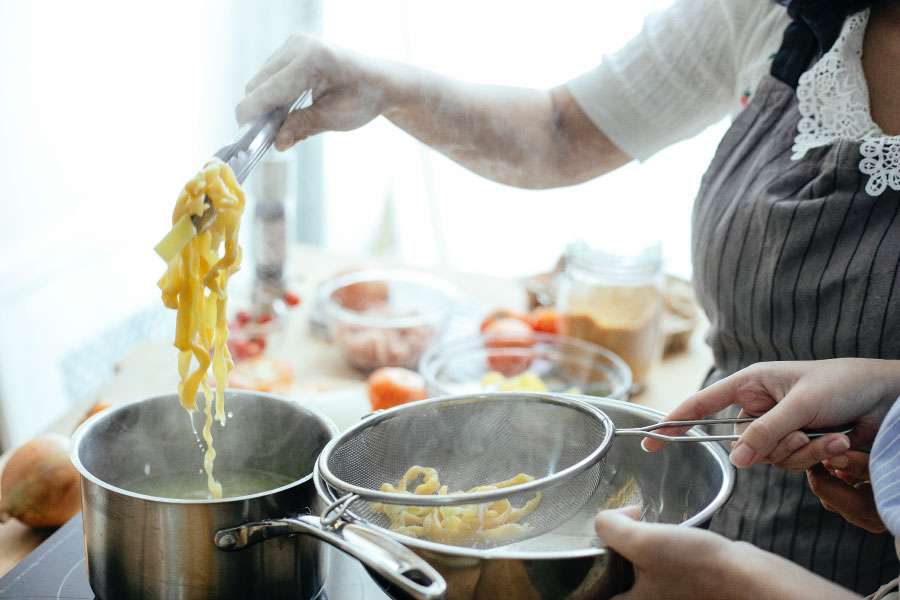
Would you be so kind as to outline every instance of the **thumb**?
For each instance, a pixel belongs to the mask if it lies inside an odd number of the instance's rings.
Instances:
[[[283,124],[274,142],[277,150],[282,151],[287,149],[294,144],[325,131],[335,129],[333,117],[327,108],[314,103],[304,108],[295,110],[290,113]]]
[[[787,435],[808,425],[812,418],[802,406],[798,407],[789,401],[790,392],[783,400],[749,424],[740,436],[739,441],[733,446],[730,459],[733,465],[739,468],[747,468],[766,459],[769,455]]]
[[[602,542],[606,545],[629,559],[638,552],[642,537],[639,528],[640,509],[636,505],[622,508],[600,511],[595,519],[595,529]]]

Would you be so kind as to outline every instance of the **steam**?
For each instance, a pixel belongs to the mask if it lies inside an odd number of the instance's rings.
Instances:
[[[202,454],[197,451],[197,436],[174,393],[131,403],[112,409],[107,419],[99,420],[86,432],[80,443],[79,455],[87,471],[105,483],[127,489],[127,484],[151,475],[202,473]],[[218,430],[215,446],[220,450],[216,465],[219,473],[237,470],[253,470],[277,473],[296,480],[309,475],[320,452],[331,436],[330,425],[291,401],[265,397],[249,392],[229,392],[228,399],[233,407],[233,422],[230,427]],[[199,477],[198,482],[203,485],[203,478]]]

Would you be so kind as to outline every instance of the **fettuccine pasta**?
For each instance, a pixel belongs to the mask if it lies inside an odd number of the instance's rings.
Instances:
[[[533,512],[541,500],[541,492],[537,492],[535,497],[530,500],[521,508],[514,508],[508,500],[500,500],[483,504],[458,505],[439,507],[426,507],[376,503],[372,505],[372,512],[385,514],[390,520],[390,530],[405,535],[453,545],[476,545],[512,537],[530,531],[530,525],[516,522],[521,518]],[[426,495],[436,494],[443,495],[461,492],[448,492],[448,487],[440,484],[436,469],[419,466],[414,466],[409,469],[396,487],[387,482],[380,489],[385,492]],[[519,474],[505,481],[473,488],[468,492],[475,492],[495,490],[532,481],[534,477],[524,474]],[[407,485],[421,477],[424,481],[411,491],[407,491]]]
[[[225,424],[224,394],[229,372],[234,365],[226,345],[227,331],[226,303],[228,277],[240,268],[241,250],[238,244],[238,233],[245,200],[244,195],[228,165],[214,158],[186,185],[179,195],[173,214],[173,231],[160,246],[172,238],[182,236],[188,241],[168,262],[168,269],[159,282],[163,301],[167,307],[178,310],[174,344],[178,351],[179,395],[182,406],[190,412],[197,410],[197,393],[201,388],[205,399],[204,412],[206,417],[202,433],[207,446],[204,458],[204,467],[210,492],[218,499],[223,491],[213,475],[214,451],[211,430],[213,418],[211,407],[214,398],[206,379],[211,365],[216,382],[215,403],[215,419]],[[215,219],[207,230],[197,234],[188,222],[191,217],[201,215],[207,207],[207,199],[216,209]]]

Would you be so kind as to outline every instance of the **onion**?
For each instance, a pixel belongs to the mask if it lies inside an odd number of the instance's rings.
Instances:
[[[80,481],[79,475],[68,456],[68,438],[58,434],[43,434],[22,446],[11,455],[0,477],[0,524],[12,517],[32,527],[52,527],[62,525],[81,510]]]

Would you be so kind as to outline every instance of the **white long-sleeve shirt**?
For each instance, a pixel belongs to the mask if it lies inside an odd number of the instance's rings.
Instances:
[[[628,155],[642,161],[668,145],[693,136],[730,113],[737,114],[770,66],[790,19],[783,6],[767,0],[677,0],[670,7],[647,17],[642,32],[615,53],[605,56],[598,67],[568,82],[567,87],[582,110],[611,141]]]
[[[677,0],[672,6],[647,18],[643,31],[619,51],[605,57],[599,66],[567,83],[576,102],[599,129],[627,155],[642,161],[668,145],[693,136],[728,114],[736,115],[752,96],[762,76],[768,72],[790,20],[784,7],[767,0]],[[860,171],[870,176],[864,190],[875,197],[889,188],[900,192],[900,136],[886,135],[871,117],[867,85],[861,61],[864,38],[870,12],[867,8],[847,18],[834,44],[801,76],[797,88],[801,118],[792,158],[800,161],[809,149],[826,145],[840,139],[860,141]]]

